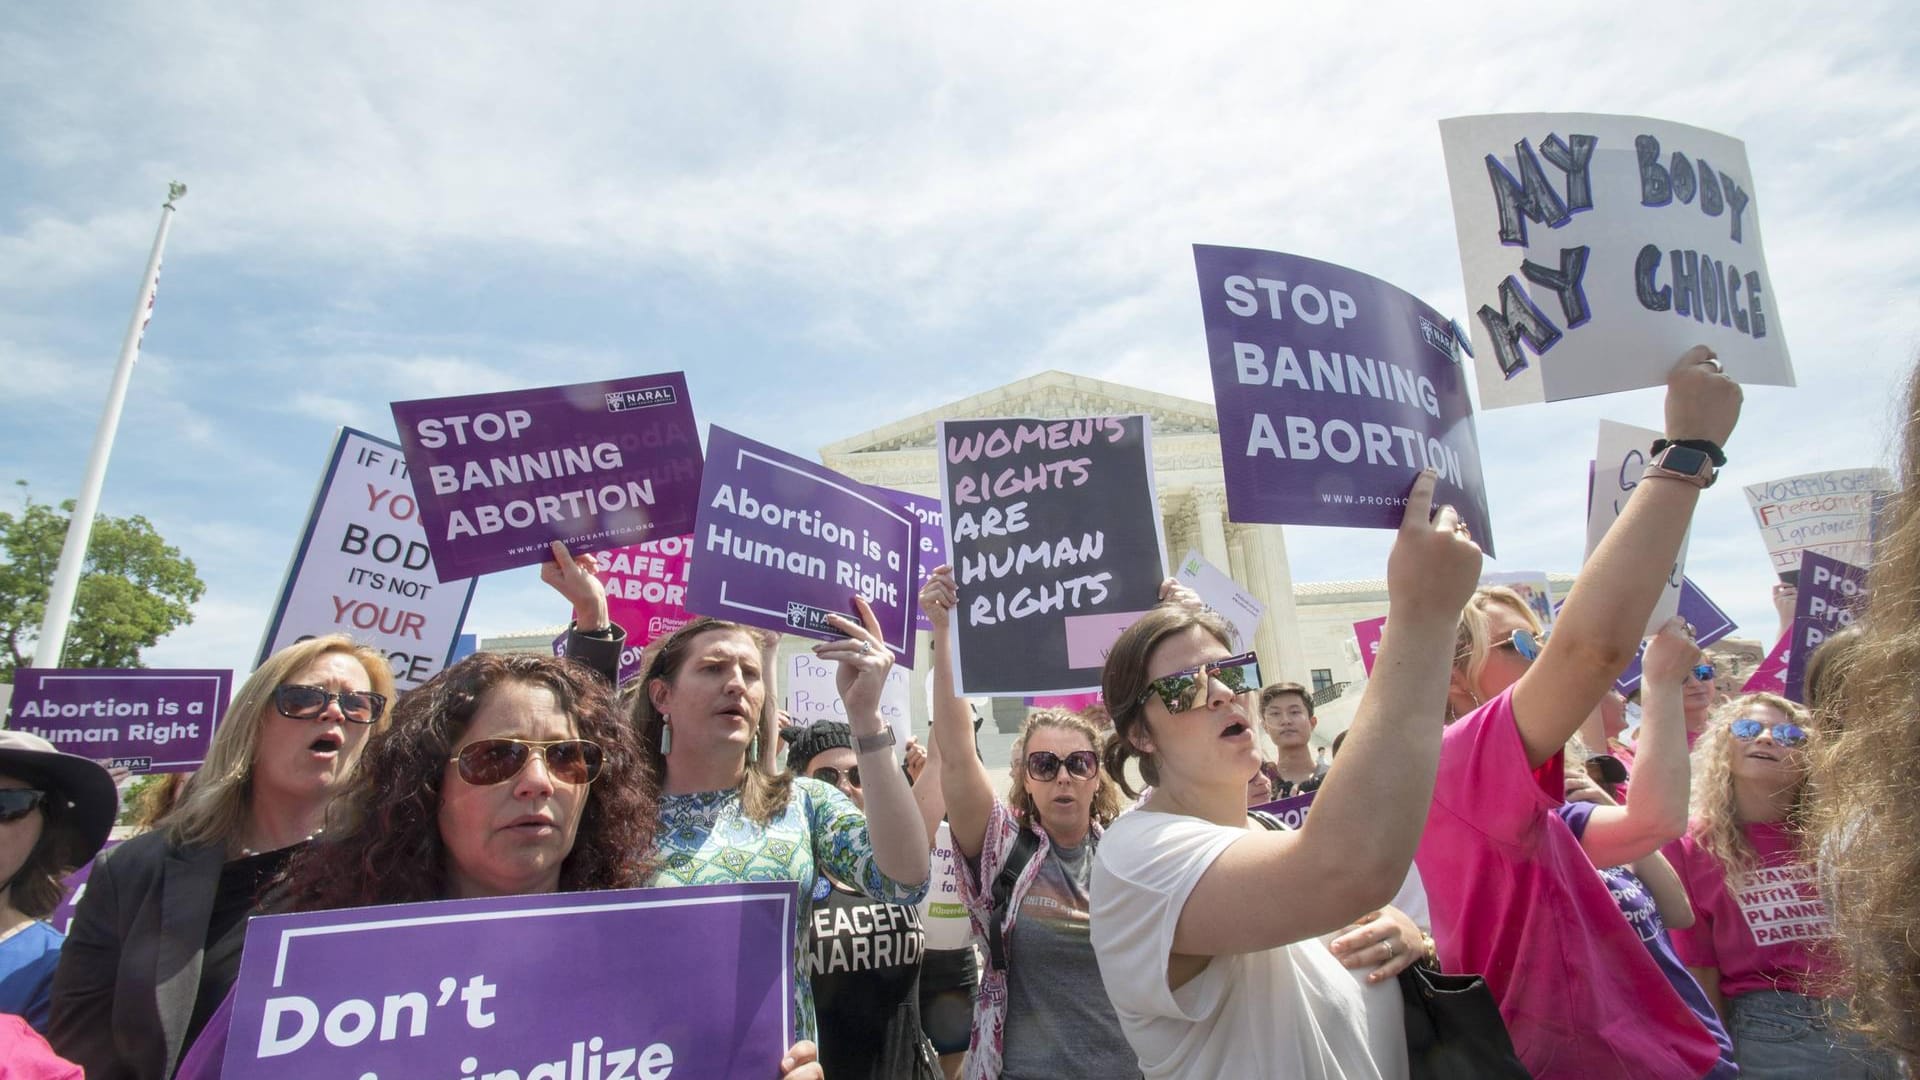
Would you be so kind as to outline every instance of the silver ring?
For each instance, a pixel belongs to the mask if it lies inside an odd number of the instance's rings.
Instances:
[[[873,650],[871,643],[865,640],[860,640],[858,643],[862,654],[870,654]]]
[[[1397,957],[1398,951],[1398,944],[1395,939],[1389,938],[1384,942],[1387,946],[1389,958]]]
[[[1707,364],[1711,365],[1715,372],[1723,372],[1724,368],[1721,362],[1715,357],[1709,356],[1703,361]]]

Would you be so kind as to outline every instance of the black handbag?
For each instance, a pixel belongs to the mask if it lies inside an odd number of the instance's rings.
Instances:
[[[1410,1078],[1420,1080],[1528,1080],[1531,1075],[1517,1056],[1493,996],[1481,975],[1448,975],[1422,962],[1403,970],[1398,977],[1403,1003]]]

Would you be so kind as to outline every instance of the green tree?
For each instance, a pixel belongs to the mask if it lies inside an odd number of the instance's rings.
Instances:
[[[143,667],[139,653],[171,631],[192,621],[191,607],[206,591],[192,561],[166,543],[144,516],[117,518],[101,515],[95,519],[62,658],[62,667]],[[30,664],[57,564],[75,502],[69,499],[58,508],[34,501],[29,493],[18,516],[0,511],[0,646],[0,680],[11,681],[15,670]]]

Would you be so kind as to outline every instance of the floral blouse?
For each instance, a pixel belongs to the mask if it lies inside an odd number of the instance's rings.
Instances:
[[[656,886],[701,885],[753,881],[797,881],[800,885],[795,928],[795,1039],[816,1039],[816,1025],[812,991],[805,964],[816,875],[821,871],[860,889],[867,897],[901,905],[917,905],[926,893],[926,884],[904,885],[885,876],[874,859],[864,814],[839,788],[808,778],[795,778],[787,808],[764,826],[744,815],[739,789],[660,796],[659,866],[649,884]]]

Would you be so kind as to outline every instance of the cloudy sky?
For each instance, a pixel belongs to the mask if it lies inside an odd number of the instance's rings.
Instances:
[[[210,588],[194,623],[148,654],[153,665],[249,667],[337,424],[392,435],[388,401],[684,369],[700,416],[799,453],[945,402],[1052,368],[1210,400],[1190,245],[1205,242],[1292,251],[1370,271],[1466,319],[1437,119],[1499,111],[1593,111],[1657,116],[1723,131],[1747,143],[1778,310],[1801,386],[1750,389],[1728,479],[1701,503],[1688,572],[1747,628],[1771,628],[1768,567],[1738,483],[1885,460],[1895,392],[1920,340],[1920,27],[1899,2],[1790,10],[1790,4],[1538,5],[1462,17],[1452,5],[805,5],[398,5],[348,2],[250,9],[190,1],[159,5],[32,5],[10,13],[0,46],[0,480],[25,479],[42,502],[75,494],[167,180],[189,182],[104,494],[105,513],[146,515],[197,563]],[[1598,417],[1659,426],[1659,396],[1644,392],[1483,414],[1479,427],[1504,569],[1577,569],[1583,542],[1584,465]],[[1289,528],[1297,580],[1379,576],[1387,534]],[[497,634],[563,618],[528,570],[482,581],[468,629]]]

